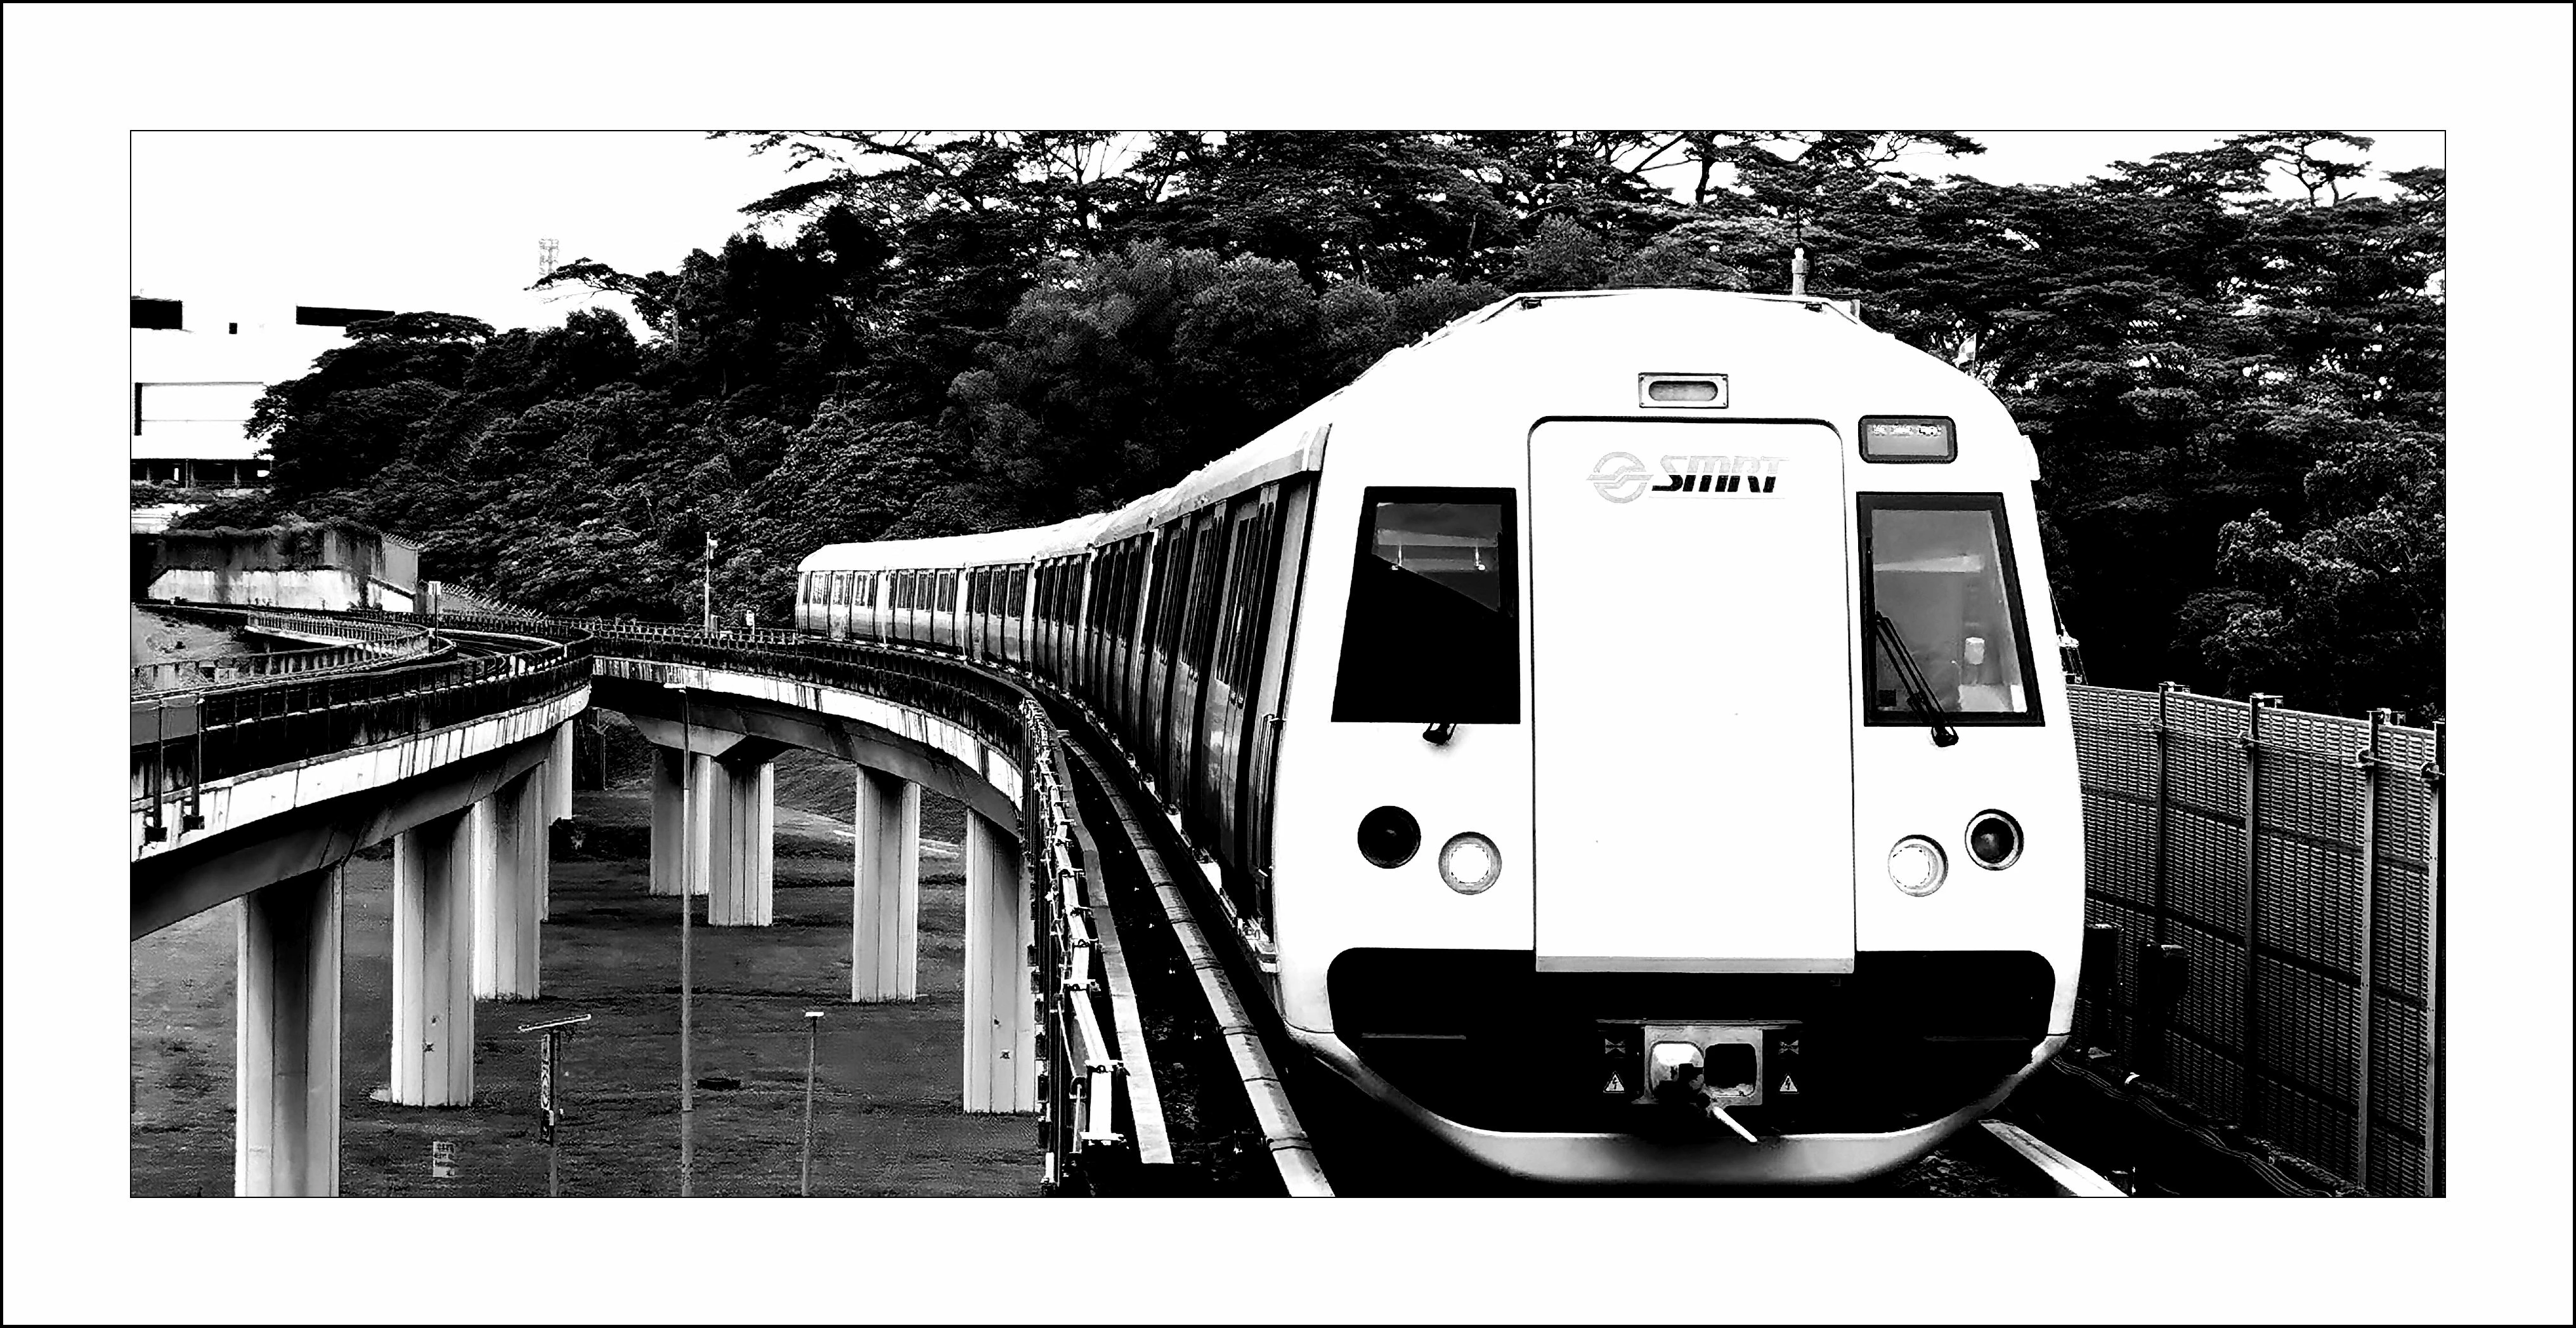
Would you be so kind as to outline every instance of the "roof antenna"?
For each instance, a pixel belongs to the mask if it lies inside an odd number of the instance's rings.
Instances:
[[[1792,297],[1803,297],[1809,268],[1802,242],[1803,218],[1793,219],[1793,257],[1791,267],[1791,288],[1790,293]]]

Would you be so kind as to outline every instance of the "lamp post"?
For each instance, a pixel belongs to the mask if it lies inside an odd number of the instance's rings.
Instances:
[[[564,1090],[559,1051],[559,1035],[570,1033],[574,1028],[591,1020],[591,1015],[583,1014],[568,1018],[519,1027],[518,1032],[543,1034],[539,1051],[538,1102],[541,1134],[548,1150],[548,1197],[559,1197],[559,1151],[562,1097]]]
[[[712,611],[711,582],[712,556],[717,547],[717,540],[710,534],[705,537],[705,553],[702,565],[702,631],[712,634],[714,630],[714,620]]]
[[[679,839],[680,870],[680,1043],[679,1048],[681,1132],[680,1197],[692,1196],[694,1090],[691,1015],[692,914],[696,889],[695,824],[693,814],[694,759],[690,749],[690,704],[688,688],[681,683],[665,682],[663,686],[679,693],[683,725],[682,769],[681,774],[683,802]]]
[[[810,1197],[810,1185],[816,1031],[824,1012],[817,1010],[804,1011],[808,1035],[808,1052],[806,1072],[803,1137],[800,1161],[800,1197]]]

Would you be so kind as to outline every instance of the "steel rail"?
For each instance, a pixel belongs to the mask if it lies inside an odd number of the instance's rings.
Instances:
[[[1050,1038],[1048,1068],[1065,1078],[1048,1084],[1044,1138],[1050,1176],[1076,1168],[1085,1149],[1127,1142],[1115,1128],[1118,1085],[1127,1079],[1127,1068],[1103,1028],[1117,1026],[1103,1017],[1104,985],[1092,975],[1101,951],[1090,923],[1091,905],[1085,894],[1085,874],[1073,861],[1072,815],[1059,780],[1055,751],[1060,740],[1034,697],[1023,700],[1021,719],[1029,740],[1028,820],[1036,836],[1040,916],[1047,938],[1037,959],[1043,1011]],[[1140,1024],[1128,1031],[1140,1050],[1143,1033]],[[1131,1118],[1141,1116],[1131,1093]]]
[[[1115,810],[1124,832],[1207,1001],[1287,1191],[1295,1197],[1329,1197],[1333,1191],[1248,1010],[1197,923],[1189,903],[1160,854],[1081,739],[1064,738],[1067,752],[1105,792]]]

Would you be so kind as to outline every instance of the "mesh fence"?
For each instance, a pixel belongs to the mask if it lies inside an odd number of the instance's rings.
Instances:
[[[2110,930],[2103,971],[2088,975],[2079,1005],[2078,1041],[2118,1055],[2129,1070],[2184,1095],[2205,1112],[2378,1194],[2439,1194],[2442,1183],[2441,907],[2442,731],[2397,726],[2386,711],[2364,721],[2195,695],[2071,686],[2083,786],[2087,842],[2087,924]]]

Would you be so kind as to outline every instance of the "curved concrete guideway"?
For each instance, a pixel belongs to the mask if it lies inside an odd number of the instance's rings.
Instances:
[[[775,756],[793,746],[855,764],[851,1001],[903,1002],[918,998],[920,789],[930,786],[967,805],[970,825],[960,854],[967,879],[967,998],[961,1049],[962,1105],[969,1112],[1033,1112],[1037,1109],[1035,1044],[1037,1021],[1028,965],[1035,923],[1017,829],[1026,785],[1016,754],[992,746],[961,725],[851,691],[737,671],[613,656],[614,642],[604,642],[595,665],[593,703],[625,714],[654,748],[651,893],[704,895],[707,922],[716,926],[766,926],[772,918]]]
[[[676,895],[691,880],[714,926],[770,925],[775,755],[792,745],[856,764],[851,1000],[904,1001],[918,997],[919,789],[931,786],[966,804],[967,1010],[961,1036],[963,1109],[976,1113],[1036,1110],[1036,1005],[1030,992],[1031,896],[1017,831],[1026,783],[1017,758],[956,723],[861,694],[748,672],[598,657],[591,689],[438,731],[210,783],[197,791],[203,822],[165,843],[145,838],[146,807],[134,809],[130,931],[135,938],[227,900],[240,899],[236,1190],[244,1195],[337,1193],[340,868],[361,847],[393,839],[396,853],[394,1010],[387,1100],[425,1107],[472,1101],[474,999],[535,998],[540,992],[541,925],[548,912],[547,824],[570,815],[571,718],[593,703],[628,714],[656,745],[652,891]]]

